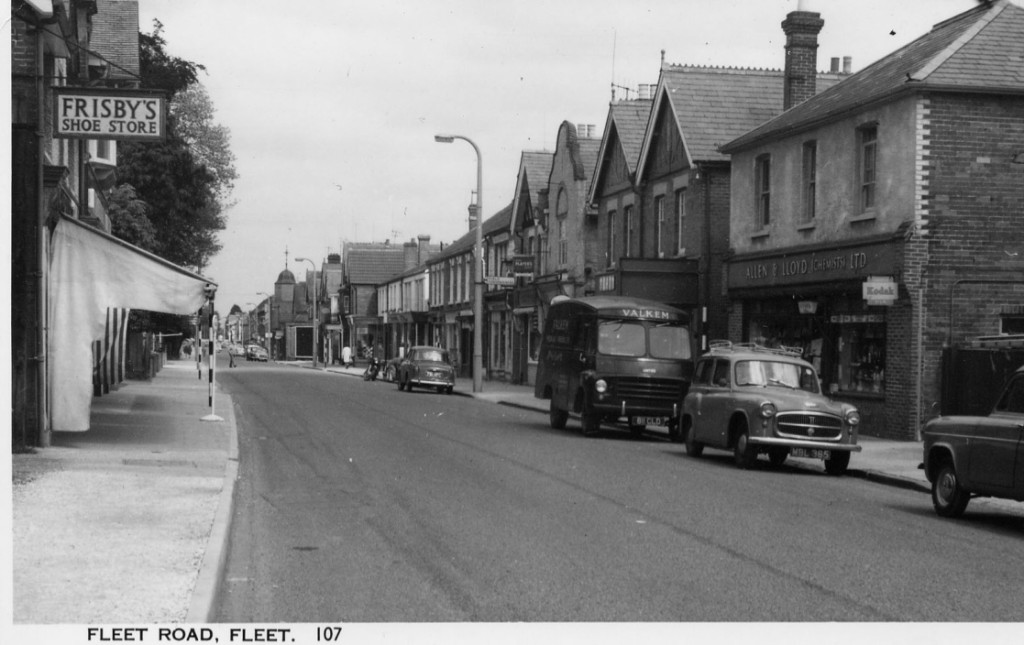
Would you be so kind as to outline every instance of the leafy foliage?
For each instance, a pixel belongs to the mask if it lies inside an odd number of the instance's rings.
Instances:
[[[201,272],[221,247],[216,233],[226,227],[225,202],[229,196],[237,175],[229,145],[230,134],[227,128],[213,123],[213,104],[199,82],[199,73],[205,71],[204,66],[168,54],[162,33],[163,25],[156,19],[153,34],[140,34],[140,68],[143,88],[165,90],[171,101],[167,139],[161,142],[123,142],[119,147],[118,170],[120,186],[131,185],[138,199],[146,204],[145,214],[152,227],[152,240],[148,239],[148,231],[130,225],[139,221],[118,223],[118,228],[128,239],[172,262]]]
[[[109,196],[112,230],[115,235],[174,263],[201,273],[221,247],[216,234],[226,226],[225,210],[237,176],[231,151],[229,130],[213,122],[214,108],[209,96],[198,80],[205,66],[168,54],[162,23],[155,19],[152,34],[140,33],[140,71],[142,88],[163,91],[170,101],[166,140],[159,142],[124,141],[118,145],[118,184]],[[191,337],[187,317],[143,311],[133,313],[130,325],[139,330],[179,331]]]

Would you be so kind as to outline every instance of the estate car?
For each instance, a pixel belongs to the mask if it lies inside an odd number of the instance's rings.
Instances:
[[[924,427],[923,436],[924,465],[927,478],[931,483],[933,505],[939,516],[954,517],[962,514],[972,496],[988,496],[1024,501],[1024,367],[1020,367],[1011,377],[996,402],[991,413],[986,416],[946,416],[930,420]]]
[[[441,348],[429,346],[414,346],[409,348],[406,354],[399,364],[396,378],[399,390],[412,391],[413,387],[433,388],[440,392],[452,393],[455,385],[455,373],[448,351]]]
[[[743,468],[751,468],[760,453],[766,453],[773,465],[781,465],[790,456],[822,459],[828,474],[841,475],[847,470],[852,452],[862,450],[857,444],[859,413],[853,405],[832,400],[822,394],[818,376],[813,366],[801,358],[799,350],[788,348],[767,348],[750,344],[733,344],[726,341],[714,341],[709,351],[698,360],[692,382],[683,403],[681,429],[688,454],[699,458],[705,446],[733,451],[736,464]]]

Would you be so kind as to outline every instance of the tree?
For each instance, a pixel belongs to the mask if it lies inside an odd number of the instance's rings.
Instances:
[[[223,213],[237,174],[233,166],[234,158],[229,149],[229,130],[212,122],[214,110],[209,97],[199,84],[198,74],[206,69],[201,65],[169,55],[162,34],[162,23],[154,20],[154,33],[140,35],[140,68],[143,87],[167,92],[171,101],[166,140],[161,142],[124,142],[119,146],[118,175],[119,186],[130,185],[146,207],[145,213],[154,230],[151,251],[172,262],[201,272],[221,247],[216,233],[226,227],[226,218]]]
[[[139,198],[133,186],[129,184],[123,184],[115,187],[108,196],[108,212],[111,222],[113,235],[143,249],[153,252],[156,250],[156,230],[147,215],[147,204]]]
[[[230,130],[224,126],[213,122],[215,109],[206,89],[201,83],[197,82],[176,94],[171,104],[171,113],[176,122],[176,132],[186,144],[198,163],[205,167],[214,177],[214,188],[218,201],[223,204],[233,189],[237,173],[234,167],[235,158],[229,147],[230,139]]]

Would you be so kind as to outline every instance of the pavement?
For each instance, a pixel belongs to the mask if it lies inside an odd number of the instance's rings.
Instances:
[[[211,411],[207,372],[198,373],[195,361],[169,361],[151,381],[127,381],[117,390],[94,400],[89,432],[53,434],[52,446],[12,456],[13,625],[195,623],[210,622],[226,557],[233,491],[238,470],[237,430],[231,397],[215,386]],[[886,440],[861,436],[862,453],[854,453],[848,475],[928,494],[919,442]],[[471,381],[461,380],[455,392],[487,402],[547,413],[546,401],[535,399],[531,387],[484,381],[481,392],[471,393]],[[360,377],[364,369],[333,366],[317,369],[338,375]],[[821,471],[821,462],[793,459],[786,464]],[[287,363],[297,368],[313,368],[308,362]],[[228,367],[223,354],[218,369]]]

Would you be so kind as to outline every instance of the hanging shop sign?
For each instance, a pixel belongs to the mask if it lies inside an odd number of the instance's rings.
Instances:
[[[516,277],[533,278],[534,272],[534,262],[535,258],[532,256],[513,256],[512,263],[513,276]]]
[[[509,276],[485,276],[484,281],[486,285],[506,287],[514,287],[516,283],[516,278]]]
[[[891,276],[871,276],[862,284],[862,294],[864,299],[868,305],[892,306],[898,298],[898,286]]]
[[[163,94],[149,91],[111,90],[88,88],[54,87],[55,103],[54,136],[60,138],[79,138],[88,139],[160,141],[166,138],[167,102]]]

